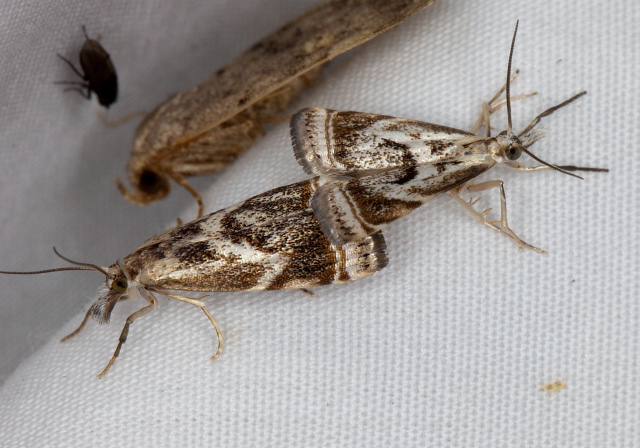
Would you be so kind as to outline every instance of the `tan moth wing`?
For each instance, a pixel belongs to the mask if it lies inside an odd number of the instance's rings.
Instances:
[[[133,191],[127,191],[119,181],[118,188],[130,202],[143,205],[166,196],[169,191],[169,179],[176,181],[191,192],[201,202],[199,195],[188,186],[184,177],[215,172],[225,168],[263,132],[261,125],[277,116],[308,85],[317,77],[322,65],[342,53],[397,25],[413,14],[432,4],[436,0],[326,0],[258,42],[243,54],[199,85],[189,91],[174,95],[155,109],[140,125],[136,132],[133,148],[127,171]]]
[[[381,233],[340,247],[332,245],[324,234],[310,207],[310,201],[316,189],[316,180],[312,179],[272,190],[174,229],[169,230],[150,239],[123,260],[133,280],[143,285],[163,289],[197,291],[243,291],[297,289],[351,281],[373,274],[387,265],[384,239]]]

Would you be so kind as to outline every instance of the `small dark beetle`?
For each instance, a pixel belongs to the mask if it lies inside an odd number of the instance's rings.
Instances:
[[[117,100],[118,90],[118,84],[117,73],[109,55],[97,40],[90,39],[87,34],[85,26],[83,24],[82,29],[86,38],[79,55],[80,63],[82,69],[84,73],[82,73],[74,66],[72,62],[59,54],[56,55],[67,63],[84,82],[78,81],[67,81],[57,82],[57,84],[68,84],[79,85],[81,88],[71,88],[71,90],[76,90],[88,99],[90,99],[92,91],[96,94],[101,105],[107,108]],[[87,90],[83,92],[82,88]]]

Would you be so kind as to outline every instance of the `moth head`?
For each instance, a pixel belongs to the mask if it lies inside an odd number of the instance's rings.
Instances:
[[[95,319],[100,323],[108,323],[112,312],[117,302],[128,299],[131,283],[124,271],[119,265],[114,265],[106,269],[110,276],[107,277],[104,284],[99,288],[98,296],[96,300],[89,310],[89,315]]]
[[[66,267],[35,271],[0,271],[0,274],[6,274],[27,275],[40,274],[52,272],[79,270],[90,270],[97,271],[105,275],[106,279],[105,283],[100,289],[97,299],[90,309],[89,314],[101,323],[105,323],[109,321],[112,310],[117,302],[128,298],[130,289],[132,282],[128,273],[122,263],[117,263],[109,267],[101,267],[93,264],[76,262],[61,255],[54,246],[53,249],[56,255],[66,261],[78,267]]]
[[[137,173],[136,181],[135,185],[138,193],[148,198],[148,203],[163,198],[168,195],[170,188],[170,184],[166,175],[150,168],[144,168]]]
[[[545,133],[544,129],[535,128],[542,118],[569,104],[585,94],[584,91],[555,106],[548,109],[539,115],[517,135],[512,131],[511,100],[510,89],[512,60],[519,21],[517,20],[511,44],[507,70],[507,76],[505,89],[508,125],[506,130],[500,133],[494,140],[497,146],[492,152],[494,159],[498,162],[502,162],[517,168],[522,168],[522,165],[514,163],[520,157],[523,151],[537,161],[548,167],[566,174],[582,179],[583,178],[567,171],[561,167],[547,162],[534,155],[528,148],[537,141],[544,137]],[[583,169],[579,167],[563,167],[569,169]]]
[[[141,167],[140,169],[130,172],[129,177],[134,191],[128,191],[119,179],[114,180],[119,190],[128,201],[138,205],[145,205],[165,197],[170,193],[170,183],[168,178],[165,174],[153,169],[146,167]]]
[[[505,130],[498,134],[495,139],[496,145],[496,149],[493,151],[495,159],[499,162],[508,163],[519,159],[523,152],[531,154],[531,152],[527,149],[546,135],[546,130],[542,128],[535,128],[524,134],[516,135]]]

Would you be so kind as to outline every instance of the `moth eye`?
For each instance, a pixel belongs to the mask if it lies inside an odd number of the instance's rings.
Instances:
[[[501,131],[498,135],[499,136],[505,136],[507,135],[507,131],[505,130]]]
[[[139,181],[139,188],[143,191],[147,193],[151,194],[156,192],[162,188],[162,180],[161,176],[152,170],[146,169],[140,174]]]
[[[506,154],[507,158],[511,160],[515,160],[519,158],[523,151],[519,148],[521,147],[514,146],[510,146],[506,152]]]
[[[128,285],[127,284],[126,280],[119,278],[118,278],[111,283],[111,287],[110,288],[114,291],[118,293],[122,293],[126,291]]]

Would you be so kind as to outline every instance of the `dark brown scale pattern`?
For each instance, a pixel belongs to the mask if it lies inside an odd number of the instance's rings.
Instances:
[[[396,180],[395,183],[399,185],[402,185],[412,180],[418,175],[418,171],[415,166],[411,166],[403,170],[403,175]]]
[[[171,238],[178,239],[186,239],[197,235],[202,233],[203,231],[199,221],[191,222],[184,225],[176,228],[172,230],[170,234]]]
[[[137,249],[123,260],[128,269],[131,276],[135,277],[144,267],[161,260],[168,258],[172,249],[171,245],[166,241],[160,241],[146,246],[144,245]]]
[[[346,194],[357,204],[359,215],[368,223],[375,226],[381,225],[396,220],[423,204],[419,201],[409,201],[386,197],[379,187],[375,189],[375,192],[364,183],[357,179],[355,179],[346,185]],[[393,183],[398,181],[391,180],[389,183]]]
[[[418,194],[424,196],[428,196],[442,193],[453,189],[478,176],[485,171],[490,168],[490,165],[482,165],[478,166],[471,166],[466,169],[452,172],[444,175],[439,178],[437,183],[427,183],[422,187],[413,186],[408,191],[409,194]]]
[[[221,220],[221,236],[236,244],[246,244],[263,253],[276,253],[289,256],[290,260],[282,270],[282,274],[269,285],[267,289],[283,289],[299,283],[306,283],[315,281],[317,285],[331,283],[335,276],[335,257],[328,240],[322,232],[319,224],[309,207],[309,202],[313,192],[310,181],[304,181],[299,183],[275,189],[249,199],[239,206],[225,215]],[[279,196],[277,201],[272,198]]]
[[[255,137],[261,133],[258,125],[248,134],[240,128],[237,134],[218,136],[218,126],[244,111],[248,113],[247,121],[261,123],[279,114],[304,89],[308,76],[317,77],[320,66],[347,50],[402,22],[411,15],[431,4],[436,0],[327,0],[319,2],[309,10],[264,38],[202,83],[188,91],[172,96],[155,110],[138,128],[128,170],[129,180],[136,190],[127,194],[127,199],[136,204],[146,204],[166,196],[169,192],[168,182],[149,192],[138,188],[138,178],[142,168],[152,169],[164,176],[164,166],[170,166],[174,172],[186,176],[207,174],[223,169],[236,158],[226,156],[240,153],[252,144]],[[190,154],[208,148],[208,157],[201,155],[194,161]],[[283,90],[273,102],[272,93]],[[177,144],[182,146],[180,151],[174,151]],[[217,152],[222,152],[225,157],[219,158]]]
[[[443,154],[447,151],[446,150],[454,146],[454,143],[450,142],[441,141],[435,140],[429,142],[429,146],[431,151],[431,154],[435,156]]]
[[[200,242],[191,243],[184,246],[175,248],[171,255],[184,265],[197,265],[206,263],[220,258],[215,251],[209,251],[209,243],[206,241],[198,241]]]
[[[246,200],[242,205],[231,211],[221,219],[221,234],[232,242],[242,244],[246,243],[259,248],[266,246],[265,233],[256,231],[259,227],[272,220],[282,220],[292,212],[302,212],[307,208],[312,194],[309,181],[304,181],[297,184],[277,188]],[[273,201],[272,197],[277,194],[281,195],[278,201]]]
[[[332,283],[335,277],[336,261],[335,254],[327,238],[323,233],[317,220],[311,211],[307,211],[305,215],[298,218],[298,225],[281,229],[286,232],[273,241],[274,245],[264,249],[271,250],[277,250],[292,257],[279,276],[269,285],[268,289],[282,289],[292,284],[312,281],[316,285],[323,285]]]
[[[217,290],[224,291],[241,291],[251,289],[257,285],[266,271],[265,266],[254,263],[244,263],[235,265],[231,264],[226,266],[216,268],[216,272],[215,279],[203,279],[203,283],[206,287],[207,282],[214,283]]]
[[[366,130],[381,119],[389,119],[393,117],[349,111],[342,111],[334,114],[330,117],[331,122],[326,124],[332,128],[334,140],[332,145],[334,150],[334,157],[342,162],[347,170],[356,168],[349,160],[351,156],[352,148],[357,147],[360,143],[362,132]]]

